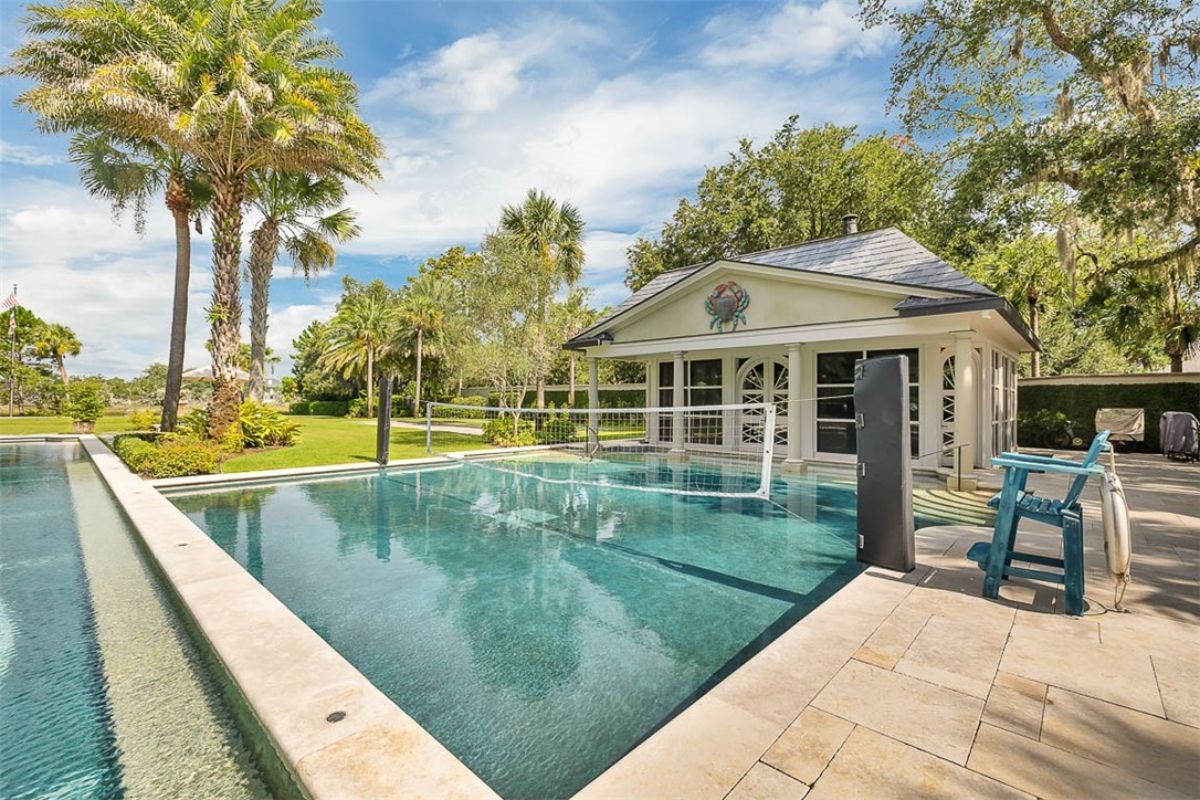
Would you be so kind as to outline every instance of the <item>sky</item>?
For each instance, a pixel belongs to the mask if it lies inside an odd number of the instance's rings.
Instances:
[[[268,344],[284,359],[276,376],[290,369],[290,341],[310,322],[331,315],[344,275],[398,285],[424,260],[455,244],[474,248],[497,223],[502,208],[535,187],[578,206],[587,224],[584,279],[598,307],[618,302],[624,295],[625,248],[639,235],[655,235],[681,198],[692,195],[705,167],[723,163],[742,137],[763,143],[793,114],[805,125],[852,124],[864,133],[899,127],[885,112],[888,76],[897,38],[889,29],[862,30],[852,0],[795,0],[783,3],[490,3],[327,0],[322,25],[345,52],[340,65],[354,76],[361,90],[361,113],[385,143],[382,180],[369,188],[354,187],[346,203],[357,212],[363,235],[341,248],[335,269],[305,283],[282,254],[272,279]],[[0,82],[0,296],[19,284],[19,301],[44,319],[68,324],[83,342],[83,353],[67,364],[74,374],[137,375],[152,361],[166,362],[174,261],[172,226],[166,207],[152,205],[144,236],[83,189],[67,157],[67,136],[39,134],[31,117],[12,104],[24,83],[4,78]],[[190,294],[187,367],[206,364],[204,310],[211,287],[209,238],[195,236]],[[6,55],[21,41],[24,4],[0,0],[0,47]],[[246,236],[256,221],[247,217]]]

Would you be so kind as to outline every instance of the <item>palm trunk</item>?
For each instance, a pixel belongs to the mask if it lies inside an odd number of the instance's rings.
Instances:
[[[173,217],[175,230],[175,266],[172,313],[168,365],[160,428],[164,432],[174,431],[177,422],[185,355],[189,284],[190,280],[190,236],[189,219],[191,211],[191,199],[187,190],[184,175],[173,171],[168,178],[166,204]]]
[[[423,331],[418,327],[417,334],[416,367],[415,378],[415,388],[413,404],[413,417],[419,417],[419,413],[421,394],[422,371],[423,349]]]
[[[56,355],[55,359],[63,385],[65,386],[69,384],[69,380],[64,358],[62,355]]]
[[[1169,353],[1170,365],[1170,373],[1179,373],[1183,372],[1183,357],[1181,353]]]
[[[368,347],[367,352],[367,418],[373,417],[373,392],[374,382],[373,378],[374,356],[373,348]]]
[[[567,405],[574,408],[576,385],[576,355],[573,351],[568,354],[569,363],[568,374],[568,388]]]
[[[251,297],[251,321],[250,325],[251,355],[247,388],[248,396],[253,400],[261,402],[264,390],[265,374],[264,368],[269,307],[269,284],[275,257],[278,250],[278,227],[273,221],[267,220],[252,234],[252,245],[250,257]]]
[[[209,404],[207,433],[210,438],[221,438],[236,421],[240,396],[236,381],[236,367],[240,335],[241,307],[239,275],[242,225],[242,203],[246,182],[242,176],[213,176],[212,186],[213,246],[213,290],[210,308],[213,384],[214,392]]]
[[[1027,300],[1029,304],[1029,317],[1030,329],[1035,338],[1038,338],[1040,327],[1040,313],[1038,308],[1038,304],[1040,297],[1040,293],[1035,290],[1030,290],[1027,295]],[[1031,354],[1031,377],[1039,377],[1041,372],[1041,352],[1035,349]]]

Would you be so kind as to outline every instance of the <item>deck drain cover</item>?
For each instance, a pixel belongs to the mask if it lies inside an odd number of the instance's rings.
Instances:
[[[346,713],[343,711],[336,711],[331,713],[326,717],[326,721],[330,723],[334,723],[342,721],[346,717]]]

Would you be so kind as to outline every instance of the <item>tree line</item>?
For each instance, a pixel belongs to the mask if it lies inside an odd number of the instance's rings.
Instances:
[[[764,145],[742,141],[726,163],[706,170],[693,199],[683,199],[657,236],[638,239],[628,252],[627,284],[635,289],[666,269],[837,234],[843,213],[859,213],[863,229],[894,225],[1015,304],[1044,343],[1044,352],[1024,367],[1031,374],[1179,369],[1200,341],[1200,279],[1196,270],[1200,238],[1200,25],[1191,2],[1114,0],[966,3],[955,0],[924,0],[918,3],[860,0],[864,24],[894,27],[902,43],[892,69],[890,108],[899,112],[902,134],[859,137],[853,128],[833,126],[803,129],[793,117]]]
[[[406,283],[394,291],[379,279],[366,284],[348,277],[343,280],[343,294],[331,319],[312,322],[294,342],[294,374],[299,394],[308,399],[350,399],[365,394],[365,413],[373,414],[375,381],[382,374],[408,378],[401,390],[413,416],[420,415],[423,400],[461,395],[467,383],[482,382],[494,389],[502,404],[519,404],[530,391],[539,407],[545,407],[545,386],[552,377],[567,381],[573,398],[576,375],[574,353],[561,351],[561,344],[592,323],[601,312],[589,306],[590,290],[578,285],[582,275],[584,222],[577,207],[531,189],[521,203],[505,206],[493,231],[487,234],[476,251],[457,246],[425,261]],[[608,364],[609,379],[638,379],[628,365]]]

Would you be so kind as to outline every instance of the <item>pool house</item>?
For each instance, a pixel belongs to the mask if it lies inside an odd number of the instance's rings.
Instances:
[[[961,452],[963,484],[973,485],[972,471],[993,455],[1016,446],[1017,358],[1039,348],[1039,342],[1008,301],[961,273],[894,227],[859,233],[855,215],[847,215],[842,236],[715,260],[662,273],[565,345],[589,358],[590,405],[598,404],[597,359],[639,360],[646,364],[647,406],[675,407],[772,401],[777,405],[776,454],[788,468],[853,462],[855,449],[854,403],[845,397],[852,390],[854,362],[864,356],[902,353],[909,356],[913,468],[955,476],[956,454]],[[724,433],[727,443],[748,434],[732,423]]]

